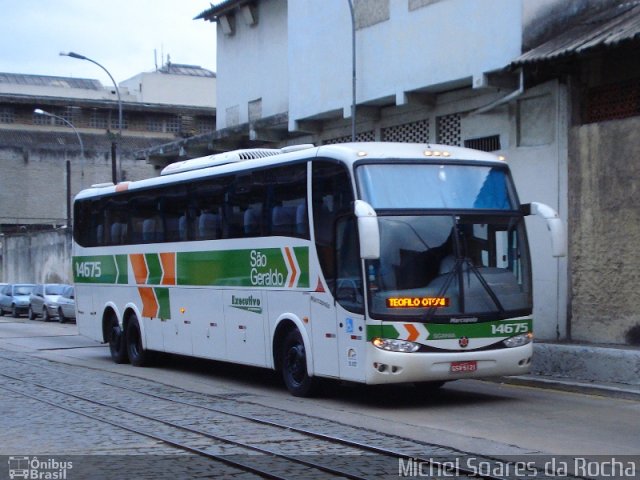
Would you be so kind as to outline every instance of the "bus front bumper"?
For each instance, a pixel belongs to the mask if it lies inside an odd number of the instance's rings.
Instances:
[[[391,352],[379,349],[368,342],[367,347],[366,384],[375,384],[436,381],[444,381],[468,378],[479,378],[527,374],[530,370],[533,348],[533,343],[518,347],[497,349],[497,350],[414,353]]]

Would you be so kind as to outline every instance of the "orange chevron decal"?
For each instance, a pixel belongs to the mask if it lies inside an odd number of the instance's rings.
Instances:
[[[138,284],[145,284],[147,280],[148,276],[148,270],[146,264],[145,258],[143,254],[131,254],[130,259],[137,285]]]
[[[288,287],[292,289],[295,285],[297,279],[298,273],[297,269],[296,269],[294,260],[293,260],[291,252],[289,247],[285,247],[285,249],[287,260],[288,263],[291,268],[292,273]]]
[[[175,253],[160,253],[159,255],[162,266],[163,272],[163,276],[161,282],[162,285],[176,285],[176,258]]]
[[[143,305],[142,316],[145,317],[154,318],[158,316],[159,306],[154,293],[153,288],[147,287],[140,287],[138,288]]]
[[[420,334],[418,330],[414,325],[410,324],[406,324],[404,325],[409,334],[409,335],[406,340],[410,341],[414,341],[417,340]]]

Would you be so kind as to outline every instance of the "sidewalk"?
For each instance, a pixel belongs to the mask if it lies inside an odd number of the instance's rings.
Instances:
[[[501,379],[507,383],[545,387],[598,395],[603,395],[640,400],[640,348],[621,346],[606,346],[579,344],[540,343],[536,342],[534,346],[534,356],[531,374]]]

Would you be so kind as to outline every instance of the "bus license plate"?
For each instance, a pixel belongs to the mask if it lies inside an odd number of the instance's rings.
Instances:
[[[460,361],[458,362],[452,362],[450,366],[450,372],[454,373],[463,372],[475,372],[477,369],[477,361]]]

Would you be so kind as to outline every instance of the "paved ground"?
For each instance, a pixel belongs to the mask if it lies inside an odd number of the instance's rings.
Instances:
[[[449,446],[463,451],[489,455],[518,455],[535,453],[580,455],[638,455],[640,451],[640,404],[637,396],[630,399],[615,398],[606,388],[595,392],[583,389],[576,393],[554,390],[559,387],[575,389],[574,382],[534,377],[511,380],[528,383],[524,387],[500,382],[462,381],[450,383],[432,398],[418,398],[410,387],[367,389],[358,386],[333,384],[320,398],[300,399],[288,396],[276,376],[264,370],[167,356],[155,369],[112,364],[106,347],[79,336],[74,325],[12,319],[0,317],[0,353],[12,352],[107,372],[130,375],[132,379],[143,378],[197,392],[233,397],[248,396],[256,403],[366,428],[372,428],[407,438]],[[155,455],[159,466],[165,457],[171,459],[182,454],[162,443],[58,409],[4,391],[0,399],[3,427],[0,431],[0,455],[75,454],[108,455],[111,468],[120,455],[127,454],[125,465],[140,457]],[[208,476],[190,457],[186,457],[182,470],[192,468],[195,475]],[[169,466],[149,470],[149,479],[155,474],[168,472]],[[9,459],[0,457],[0,479],[5,473],[2,463]],[[552,390],[537,388],[543,379]],[[115,471],[119,472],[120,464],[116,461]]]

